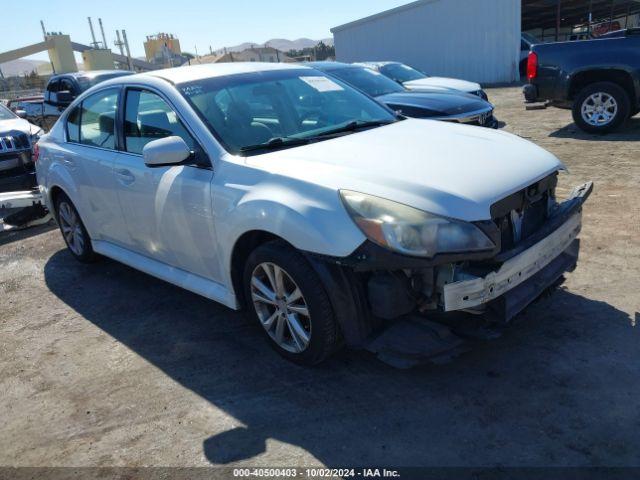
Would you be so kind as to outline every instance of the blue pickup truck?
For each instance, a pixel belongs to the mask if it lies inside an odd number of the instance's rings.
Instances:
[[[640,28],[622,31],[618,36],[611,38],[532,45],[529,53],[527,69],[528,84],[524,86],[525,102],[546,102],[555,107],[571,109],[574,121],[579,128],[590,133],[608,133],[623,124],[627,119],[640,111]]]

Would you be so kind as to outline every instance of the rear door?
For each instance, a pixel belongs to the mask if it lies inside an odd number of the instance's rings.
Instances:
[[[70,194],[92,238],[123,244],[129,239],[117,198],[116,185],[113,173],[117,141],[115,124],[119,102],[120,86],[101,90],[84,99],[82,103],[74,107],[66,118],[66,142],[51,152],[53,159],[65,168],[73,180],[76,191]]]
[[[159,92],[129,87],[126,92],[124,103],[123,141],[114,166],[114,172],[118,187],[119,202],[127,225],[131,250],[167,264],[212,280],[220,280],[215,243],[211,193],[211,183],[213,172],[203,150],[173,108]],[[143,148],[148,142],[173,135],[181,137],[209,168],[192,165],[149,167],[145,165],[142,155]]]

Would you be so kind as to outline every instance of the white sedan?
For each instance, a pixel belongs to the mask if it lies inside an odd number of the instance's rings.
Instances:
[[[102,254],[236,309],[246,308],[279,354],[302,364],[315,364],[343,345],[363,346],[380,328],[407,316],[466,310],[511,318],[566,271],[576,265],[581,206],[591,189],[587,183],[562,204],[555,201],[556,175],[564,167],[555,156],[519,137],[502,132],[427,120],[404,119],[348,85],[309,67],[288,64],[229,63],[162,70],[108,80],[79,96],[40,143],[37,173],[43,196],[55,215],[72,256],[85,263]]]
[[[440,88],[446,90],[456,90],[480,96],[483,100],[488,100],[488,96],[479,83],[454,78],[430,76],[425,73],[405,64],[398,62],[385,61],[383,62],[361,62],[356,64],[378,71],[389,78],[401,84],[406,88],[410,90],[415,90]]]

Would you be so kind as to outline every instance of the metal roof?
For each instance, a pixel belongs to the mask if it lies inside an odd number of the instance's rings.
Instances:
[[[558,7],[560,3],[561,26],[572,26],[588,22],[590,10],[593,22],[607,21],[613,14],[613,18],[640,13],[640,0],[521,0],[522,10],[522,30],[528,30],[538,28],[551,28],[556,26]],[[442,0],[419,0],[331,28],[332,33],[354,26],[372,21],[404,11]]]
[[[588,23],[590,11],[592,15],[592,22],[597,23],[611,19],[640,13],[640,0],[522,0],[522,30],[528,30],[538,28],[555,28],[557,23],[558,4],[560,8],[560,25],[565,26],[571,26]]]

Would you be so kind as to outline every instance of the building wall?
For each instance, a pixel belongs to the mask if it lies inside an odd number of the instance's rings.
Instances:
[[[511,0],[420,0],[398,8],[332,29],[336,50],[336,60],[344,62],[393,60],[409,64],[431,75],[449,76],[486,83],[507,82],[517,80],[520,45],[521,1]]]

